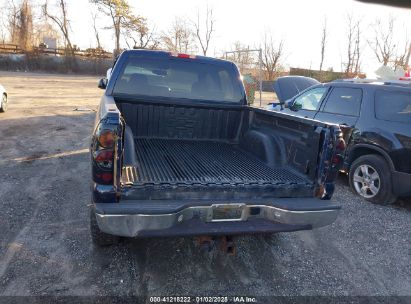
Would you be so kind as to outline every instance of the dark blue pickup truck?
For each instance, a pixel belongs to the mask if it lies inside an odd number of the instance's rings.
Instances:
[[[232,62],[210,58],[157,51],[134,50],[123,52],[115,64],[109,81],[101,80],[99,86],[105,89],[97,115],[91,145],[92,178],[93,182],[90,227],[94,244],[107,245],[116,242],[119,236],[130,237],[149,237],[191,235],[230,235],[250,233],[270,233],[303,230],[328,225],[336,219],[341,206],[330,201],[334,188],[334,181],[342,163],[342,155],[345,145],[339,126],[253,108],[247,105],[245,90],[237,67]]]

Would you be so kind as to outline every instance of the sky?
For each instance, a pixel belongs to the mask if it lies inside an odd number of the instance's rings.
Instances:
[[[320,51],[321,29],[325,17],[328,21],[328,39],[325,57],[324,68],[332,68],[336,71],[341,71],[341,63],[346,61],[346,16],[351,13],[361,20],[363,35],[371,39],[374,33],[371,25],[377,17],[384,21],[392,16],[396,19],[395,40],[403,44],[408,31],[411,37],[411,9],[396,8],[372,4],[366,4],[352,0],[248,0],[175,0],[171,1],[163,0],[129,0],[134,12],[147,18],[150,25],[154,26],[158,32],[166,31],[176,16],[191,19],[196,19],[197,10],[204,11],[208,6],[213,8],[216,21],[215,26],[216,30],[208,55],[220,55],[225,51],[231,50],[234,42],[238,41],[253,48],[260,47],[264,32],[269,32],[278,41],[283,39],[285,44],[285,55],[284,62],[287,66],[318,69],[320,61]],[[95,8],[86,0],[67,0],[72,28],[72,40],[83,49],[96,45],[92,27],[91,11]],[[368,74],[372,74],[379,66],[364,37],[363,42],[362,68]],[[107,50],[112,50],[114,46],[114,36],[111,30],[104,30],[101,35],[103,45]],[[98,23],[99,28],[109,25],[109,19],[101,19]],[[1,7],[8,0],[0,0]],[[39,4],[42,0],[31,0]],[[49,0],[50,4],[55,0]]]

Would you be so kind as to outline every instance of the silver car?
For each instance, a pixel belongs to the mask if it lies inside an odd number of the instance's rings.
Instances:
[[[8,103],[7,94],[6,90],[5,89],[1,84],[0,86],[0,112],[6,112]]]

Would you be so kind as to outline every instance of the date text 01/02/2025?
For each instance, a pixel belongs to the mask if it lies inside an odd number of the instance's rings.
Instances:
[[[231,297],[223,296],[198,296],[194,297],[188,296],[161,296],[155,297],[150,297],[150,303],[229,303],[227,302],[235,303],[256,303],[257,301],[255,297],[241,296],[235,296]]]

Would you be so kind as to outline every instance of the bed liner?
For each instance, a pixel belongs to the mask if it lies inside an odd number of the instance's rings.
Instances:
[[[147,184],[190,185],[240,184],[245,186],[297,184],[304,185],[313,185],[308,179],[289,167],[270,167],[251,154],[241,149],[237,144],[233,144],[221,142],[192,140],[170,139],[136,138],[135,143],[137,160],[135,186],[143,186]]]

